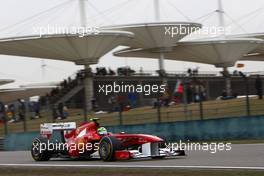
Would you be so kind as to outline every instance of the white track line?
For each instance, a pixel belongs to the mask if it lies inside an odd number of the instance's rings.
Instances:
[[[257,143],[255,144],[232,144],[232,146],[239,146],[237,145],[242,146],[264,146],[264,144],[262,143]]]
[[[144,165],[106,165],[108,164],[102,165],[78,165],[60,164],[0,164],[0,166],[19,167],[91,167],[111,168],[178,168],[187,169],[185,168],[192,169],[236,169],[253,170],[264,170],[264,167],[241,167],[223,166],[162,166]]]

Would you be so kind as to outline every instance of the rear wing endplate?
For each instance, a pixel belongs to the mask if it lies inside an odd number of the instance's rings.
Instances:
[[[53,130],[71,130],[76,129],[76,122],[66,122],[64,123],[45,123],[40,125],[40,134],[43,135],[51,135],[53,132]]]

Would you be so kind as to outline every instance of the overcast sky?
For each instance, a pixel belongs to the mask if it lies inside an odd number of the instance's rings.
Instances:
[[[33,27],[45,26],[46,24],[55,25],[78,26],[80,24],[78,0],[10,0],[6,1],[1,1],[0,10],[0,19],[1,23],[0,30],[0,38],[33,34]],[[154,14],[153,0],[90,0],[86,2],[87,16],[87,24],[92,26],[136,23],[143,22],[151,22],[155,21]],[[17,82],[8,86],[8,87],[21,84],[25,84],[33,82],[48,82],[61,80],[72,74],[82,67],[73,65],[73,63],[49,60],[45,60],[45,75],[44,79],[42,78],[41,59],[26,58],[0,55],[0,79],[7,78],[15,79]],[[217,9],[217,0],[160,0],[161,21],[187,21],[200,22],[207,26],[218,25],[218,21],[217,14],[212,12]],[[264,32],[264,0],[223,0],[224,9],[226,13],[225,18],[225,23],[230,24],[233,33],[241,33]],[[128,59],[114,57],[109,53],[100,59],[98,66],[102,66],[114,68],[122,66],[128,65],[137,70],[142,67],[146,70],[158,70],[158,63],[156,60],[142,59]],[[170,71],[180,71],[185,70],[190,67],[200,67],[200,70],[209,71],[216,71],[215,67],[203,64],[172,61],[165,61],[165,68]],[[242,70],[247,71],[264,71],[264,63],[258,62],[244,62],[247,66]],[[58,5],[67,2],[55,9],[29,20],[24,23],[18,23],[23,20],[31,16]],[[18,24],[5,28],[5,27],[16,23]]]

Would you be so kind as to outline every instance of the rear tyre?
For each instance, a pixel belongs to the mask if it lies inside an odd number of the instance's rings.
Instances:
[[[110,136],[106,136],[102,138],[99,144],[99,152],[100,158],[104,161],[114,161],[115,159],[115,151],[116,151],[121,149],[121,145],[120,141],[115,138],[116,137]]]
[[[51,156],[51,154],[48,150],[48,139],[41,137],[37,137],[39,138],[35,138],[32,143],[31,152],[32,158],[36,161],[46,161],[50,160]],[[46,149],[45,150],[41,150],[41,145],[46,146]]]

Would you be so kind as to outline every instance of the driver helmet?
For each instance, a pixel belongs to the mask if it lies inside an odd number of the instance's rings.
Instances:
[[[105,127],[102,127],[98,128],[98,133],[101,135],[106,135],[107,133],[107,131]]]

